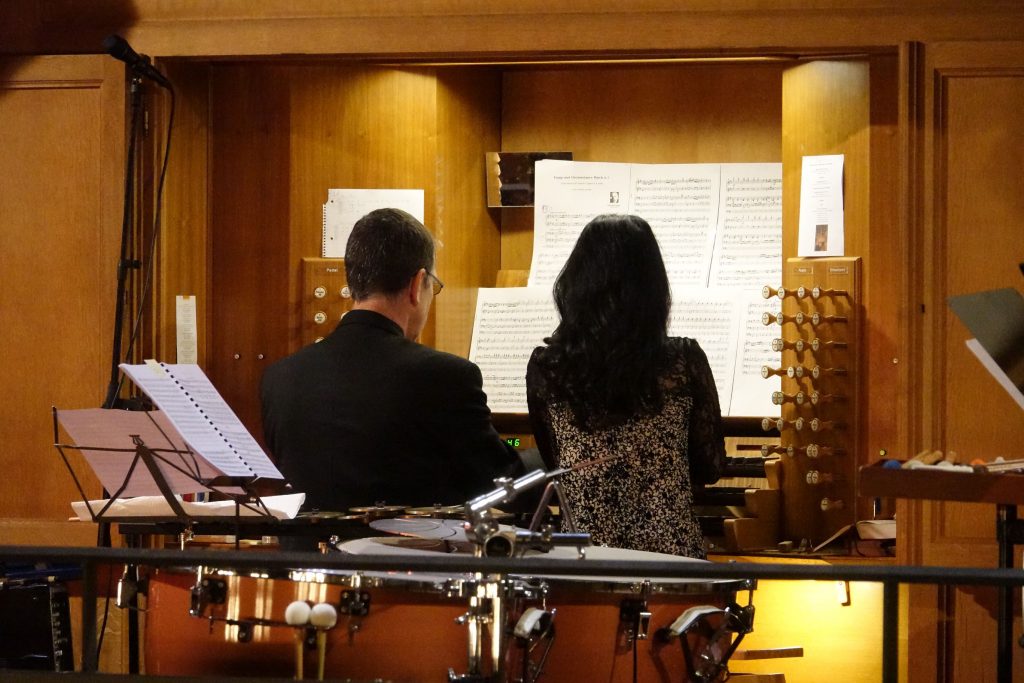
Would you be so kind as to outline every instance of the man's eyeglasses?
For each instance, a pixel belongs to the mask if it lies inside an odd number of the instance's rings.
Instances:
[[[444,287],[444,283],[435,275],[429,271],[425,271],[426,275],[432,280],[432,285],[433,295],[436,296],[441,292]]]

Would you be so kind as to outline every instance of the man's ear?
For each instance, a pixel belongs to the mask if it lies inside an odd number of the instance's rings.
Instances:
[[[424,279],[427,277],[425,269],[421,268],[411,279],[407,288],[406,293],[409,303],[415,307],[419,306],[421,297],[423,296]]]

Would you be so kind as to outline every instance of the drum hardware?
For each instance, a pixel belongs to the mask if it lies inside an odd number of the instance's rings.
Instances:
[[[558,609],[548,610],[544,608],[529,607],[522,614],[513,629],[513,633],[517,646],[524,650],[521,677],[517,683],[533,683],[538,680],[542,674],[555,640],[554,620]],[[538,659],[534,661],[532,654],[543,643],[547,644]]]
[[[626,598],[620,604],[620,622],[623,626],[626,645],[632,646],[638,640],[647,640],[652,613],[645,598]]]
[[[498,488],[465,503],[467,537],[476,545],[476,554],[485,556],[508,557],[534,549],[548,551],[554,546],[565,545],[575,546],[581,558],[585,557],[585,548],[590,545],[590,533],[577,533],[569,505],[556,478],[571,470],[560,469],[549,472],[537,469],[516,479],[499,478],[494,481]],[[521,493],[545,482],[546,487],[534,514],[528,531],[509,531],[501,529],[493,512],[493,506],[511,501]],[[552,497],[557,497],[565,532],[554,532],[550,526],[537,530]],[[613,456],[581,464],[574,467],[589,466],[617,457]]]
[[[137,606],[137,597],[140,593],[144,595],[147,594],[148,582],[145,578],[139,578],[138,565],[125,565],[123,573],[117,584],[115,605],[121,609],[132,609],[140,611],[146,611]]]
[[[455,619],[455,623],[468,626],[467,652],[468,656],[468,672],[464,675],[456,675],[453,669],[449,668],[448,681],[466,683],[481,681],[499,681],[502,677],[504,646],[505,600],[506,582],[499,577],[484,579],[479,574],[477,579],[464,582],[463,588],[470,589],[469,610]],[[490,676],[484,674],[484,645],[489,625],[489,637]]]
[[[204,570],[201,565],[197,570],[196,583],[191,587],[189,615],[196,617],[203,617],[209,604],[220,605],[225,604],[227,597],[227,582],[223,579],[204,576]]]
[[[680,642],[687,668],[689,681],[708,683],[724,680],[728,675],[728,662],[747,633],[753,632],[754,605],[750,601],[745,608],[733,602],[724,609],[710,606],[698,606],[687,609],[669,626],[658,630],[658,637],[667,643],[677,638]],[[692,649],[688,636],[692,634],[700,645]]]

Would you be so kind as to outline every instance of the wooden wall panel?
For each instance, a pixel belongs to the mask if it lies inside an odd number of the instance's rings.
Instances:
[[[197,56],[305,54],[342,54],[412,58],[436,54],[445,59],[474,56],[616,54],[656,55],[681,49],[716,54],[731,47],[756,52],[864,46],[894,45],[903,40],[953,40],[1012,39],[1024,33],[1024,11],[1015,0],[912,0],[795,0],[769,3],[759,0],[637,0],[627,3],[616,0],[526,0],[498,5],[471,0],[351,0],[342,3],[319,0],[207,0],[203,2],[169,2],[165,0],[111,0],[87,4],[69,1],[8,0],[0,5],[0,30],[9,25],[9,35],[0,37],[0,52],[84,52],[96,50],[105,35],[121,30],[140,52],[156,56],[180,55]]]
[[[736,64],[683,64],[652,66],[602,66],[520,69],[508,70],[503,78],[502,151],[572,151],[576,161],[656,163],[781,162],[781,63],[740,63]],[[515,208],[502,210],[502,269],[529,269],[532,253],[532,209]]]
[[[438,143],[435,223],[431,227],[439,241],[437,272],[447,285],[434,304],[436,327],[435,348],[468,357],[471,342],[477,287],[493,287],[500,262],[499,212],[486,208],[484,154],[500,148],[500,119],[501,85],[500,72],[494,69],[449,69],[437,71],[437,129]]]
[[[258,386],[265,366],[299,347],[299,259],[321,254],[322,209],[329,188],[424,188],[427,226],[433,226],[437,170],[436,81],[431,70],[384,69],[330,65],[274,65],[246,64],[211,66],[211,261],[208,372],[250,431],[260,437]],[[433,324],[423,334],[423,342],[433,343]]]
[[[0,517],[68,518],[70,501],[79,496],[53,444],[50,408],[99,408],[105,396],[109,374],[122,203],[125,109],[123,66],[104,57],[42,57],[0,66],[0,214],[4,223],[0,232],[0,326],[5,344],[0,363],[5,398],[0,404],[0,469],[4,474],[0,487]],[[90,496],[101,491],[80,457],[72,458],[77,470],[87,483]]]

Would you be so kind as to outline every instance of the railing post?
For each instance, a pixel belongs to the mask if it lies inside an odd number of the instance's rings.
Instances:
[[[94,561],[84,560],[82,567],[82,673],[97,673],[97,662],[96,605],[97,594],[96,585],[96,566]]]
[[[898,634],[899,582],[889,580],[883,582],[883,588],[882,669],[882,683],[898,683]]]

